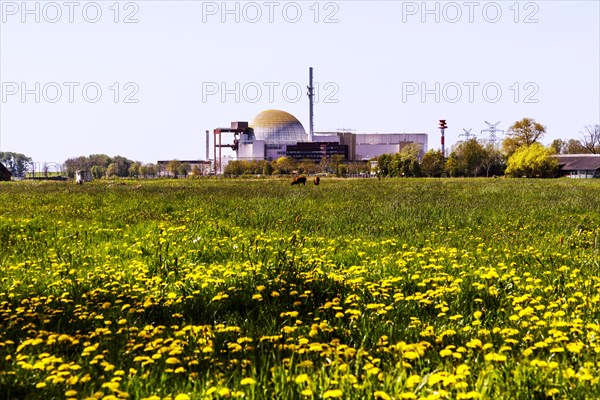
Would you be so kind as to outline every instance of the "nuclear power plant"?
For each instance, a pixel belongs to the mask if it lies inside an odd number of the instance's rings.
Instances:
[[[310,128],[308,134],[298,119],[288,112],[280,110],[266,110],[259,113],[249,122],[241,121],[231,122],[230,127],[214,128],[213,150],[215,173],[221,173],[223,165],[222,147],[231,148],[235,154],[235,160],[276,160],[282,157],[290,157],[296,160],[312,160],[317,163],[336,155],[347,161],[366,161],[384,154],[394,154],[399,152],[407,145],[413,143],[418,144],[424,154],[428,149],[428,135],[424,133],[357,133],[341,130],[333,132],[313,132],[313,117],[314,107],[313,100],[312,67],[309,73],[309,84],[308,89]],[[223,133],[233,134],[233,140],[229,143],[224,143]]]

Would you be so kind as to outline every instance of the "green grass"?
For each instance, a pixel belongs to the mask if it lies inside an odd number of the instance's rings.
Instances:
[[[204,179],[96,182],[80,186],[56,182],[10,182],[0,185],[0,374],[0,398],[185,398],[221,398],[238,397],[263,399],[358,398],[435,398],[564,399],[600,397],[598,355],[600,267],[600,182],[595,180],[419,179],[359,180],[325,179],[320,186],[293,187],[285,180],[248,180]]]
[[[49,171],[45,173],[41,171],[37,171],[34,173],[30,172],[26,172],[25,175],[26,178],[30,178],[35,177],[35,178],[50,177],[56,177],[67,176],[66,172]]]

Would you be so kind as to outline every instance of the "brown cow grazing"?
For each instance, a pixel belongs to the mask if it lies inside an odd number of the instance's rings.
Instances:
[[[320,184],[320,178],[319,176],[315,176],[314,179],[314,185],[317,186]]]
[[[291,185],[297,185],[301,184],[305,185],[306,183],[306,177],[300,176],[298,177],[296,177],[292,180]]]

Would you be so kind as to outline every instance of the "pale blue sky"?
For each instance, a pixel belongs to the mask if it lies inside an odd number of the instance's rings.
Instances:
[[[249,120],[262,109],[283,109],[295,115],[308,130],[308,101],[304,94],[311,65],[322,94],[315,108],[315,131],[349,128],[361,132],[428,132],[430,148],[439,148],[438,118],[448,120],[447,143],[453,144],[466,127],[476,133],[487,127],[483,121],[498,122],[503,129],[522,117],[531,117],[548,127],[545,144],[556,138],[577,138],[585,125],[600,123],[600,1],[481,1],[433,2],[387,1],[288,1],[226,2],[190,1],[78,1],[73,4],[27,1],[29,15],[18,2],[1,1],[0,76],[2,87],[0,125],[0,150],[22,152],[38,162],[62,162],[69,157],[95,153],[118,154],[148,163],[161,159],[200,159],[205,157],[205,130],[227,125],[234,120]],[[230,91],[223,100],[221,90],[224,85]],[[302,89],[302,97],[296,102],[296,89]],[[138,103],[124,102],[127,95]],[[63,96],[56,100],[58,87]],[[30,90],[23,99],[23,88]]]

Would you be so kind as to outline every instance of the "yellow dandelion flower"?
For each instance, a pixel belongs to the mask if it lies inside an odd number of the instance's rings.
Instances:
[[[452,355],[452,350],[446,349],[442,349],[444,350],[441,350],[439,354],[443,357],[450,356]]]
[[[253,385],[257,383],[256,382],[253,378],[249,377],[242,379],[240,383],[243,386],[249,385]]]
[[[382,391],[375,391],[374,394],[375,399],[390,400],[391,400],[391,397],[386,393]]]
[[[120,384],[119,382],[106,382],[101,385],[102,388],[107,388],[112,391],[115,391],[119,388]]]
[[[417,386],[421,381],[422,380],[421,376],[417,375],[411,375],[406,381],[405,386],[408,388],[413,388]]]
[[[343,396],[343,394],[342,390],[336,389],[334,390],[328,390],[323,394],[323,398],[325,399],[330,398],[339,398]]]
[[[485,355],[484,359],[487,361],[491,361],[502,362],[507,360],[507,358],[505,355],[499,354],[493,352]]]

